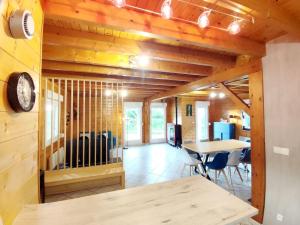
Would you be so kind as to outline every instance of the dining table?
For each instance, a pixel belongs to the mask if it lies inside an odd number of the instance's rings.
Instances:
[[[162,225],[160,224],[175,225],[237,225],[246,221],[258,214],[258,210],[249,204],[201,176],[193,176],[171,181],[115,191],[51,203],[26,205],[14,221],[13,225],[101,225]]]
[[[213,154],[221,152],[229,152],[240,151],[245,148],[250,148],[252,143],[248,142],[234,139],[229,139],[231,140],[226,140],[208,141],[204,142],[190,143],[182,144],[182,148],[193,152],[197,154],[198,156],[197,158],[203,171],[202,175],[206,177],[210,180],[210,178],[207,172],[205,164],[206,164],[210,155]]]

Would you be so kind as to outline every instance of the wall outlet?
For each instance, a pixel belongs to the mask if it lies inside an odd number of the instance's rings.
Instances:
[[[279,154],[287,156],[289,155],[289,150],[290,149],[281,147],[275,146],[273,148],[273,152],[277,154]]]
[[[283,220],[283,216],[284,215],[277,213],[276,217],[277,221],[278,221],[282,222]]]

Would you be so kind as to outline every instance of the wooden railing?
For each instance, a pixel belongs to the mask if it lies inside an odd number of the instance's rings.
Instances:
[[[42,83],[42,102],[43,106],[42,114],[43,122],[42,148],[40,156],[41,166],[42,170],[56,170],[72,168],[88,167],[122,162],[123,158],[123,119],[123,87],[122,83],[114,82],[106,82],[95,80],[75,79],[56,77],[44,77]]]

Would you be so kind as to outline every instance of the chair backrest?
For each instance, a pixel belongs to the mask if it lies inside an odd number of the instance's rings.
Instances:
[[[224,169],[227,165],[229,152],[223,152],[221,153],[217,153],[214,158],[210,165],[211,165],[210,167],[214,169],[219,170]]]
[[[241,156],[241,151],[233,151],[235,152],[231,152],[228,157],[227,167],[228,166],[235,166],[239,165]]]
[[[251,148],[246,148],[248,149],[243,149],[243,154],[241,158],[241,162],[246,163],[251,163]]]

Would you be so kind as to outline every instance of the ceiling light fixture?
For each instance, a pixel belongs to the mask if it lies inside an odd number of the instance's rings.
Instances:
[[[172,15],[171,0],[165,0],[162,5],[161,10],[161,16],[165,19],[169,19],[173,16]]]
[[[122,89],[124,90],[121,90],[121,97],[127,97],[128,95],[128,91],[126,89]]]
[[[208,27],[209,23],[209,18],[208,18],[211,12],[211,10],[207,10],[207,11],[202,12],[200,16],[199,17],[197,22],[199,27],[203,29],[207,27]]]
[[[105,92],[105,96],[111,96],[112,94],[112,90],[108,89],[106,89]]]
[[[126,1],[124,0],[113,0],[114,5],[119,8],[121,8],[125,6],[126,5]]]
[[[150,58],[146,55],[141,55],[136,57],[138,65],[143,66],[141,67],[145,67],[148,66],[150,62]]]
[[[235,35],[239,33],[241,29],[240,26],[240,21],[234,20],[234,21],[230,23],[227,29],[230,34]]]
[[[225,97],[225,94],[222,92],[219,93],[219,98],[221,99]]]
[[[209,95],[211,99],[212,97],[212,99],[216,97],[218,95],[214,92],[211,92]]]

